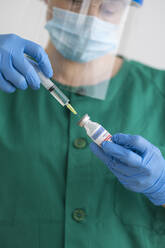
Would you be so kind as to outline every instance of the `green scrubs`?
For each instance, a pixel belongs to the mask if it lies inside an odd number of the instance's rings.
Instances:
[[[66,109],[61,107],[43,87],[37,92],[30,89],[26,91],[18,91],[11,95],[0,92],[0,247],[5,248],[121,248],[165,248],[165,209],[161,206],[154,206],[144,195],[129,191],[123,187],[109,170],[89,149],[90,140],[86,135],[85,130],[77,126],[78,119]],[[134,61],[125,60],[120,72],[112,81],[109,87],[107,97],[105,101],[90,98],[71,93],[65,92],[71,99],[71,104],[78,110],[81,115],[88,113],[91,119],[100,123],[113,134],[118,132],[141,135],[160,148],[165,156],[165,72],[150,68]]]

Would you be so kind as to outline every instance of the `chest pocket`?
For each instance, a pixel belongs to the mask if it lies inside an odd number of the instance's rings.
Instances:
[[[115,215],[119,218],[122,223],[126,225],[130,225],[142,227],[152,230],[158,233],[162,232],[162,226],[160,226],[160,211],[161,213],[163,209],[164,211],[164,220],[165,218],[165,210],[161,207],[155,206],[142,194],[130,191],[126,189],[117,181],[116,180],[115,186],[115,190],[114,209]],[[163,228],[164,232],[165,235],[165,228]]]

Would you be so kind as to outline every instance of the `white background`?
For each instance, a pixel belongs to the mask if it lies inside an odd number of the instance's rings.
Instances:
[[[144,0],[144,4],[142,8],[137,9],[132,7],[128,18],[124,34],[121,43],[120,50],[120,54],[127,56],[129,58],[137,60],[147,64],[161,69],[165,69],[165,0]],[[0,0],[0,34],[5,33],[15,33],[25,38],[27,38],[39,43],[44,46],[46,42],[47,38],[47,32],[42,29],[45,22],[45,5],[38,0]]]

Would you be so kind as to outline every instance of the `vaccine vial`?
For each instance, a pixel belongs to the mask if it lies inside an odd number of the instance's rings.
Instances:
[[[104,128],[104,127],[97,123],[90,120],[90,118],[87,113],[86,116],[85,114],[81,120],[80,120],[78,124],[80,127],[84,127],[88,136],[98,145],[101,146],[101,144],[105,141],[109,141],[111,142],[112,135],[105,129]]]

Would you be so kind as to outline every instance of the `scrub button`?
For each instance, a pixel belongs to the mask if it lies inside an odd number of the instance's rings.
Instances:
[[[73,219],[78,222],[83,222],[84,221],[86,217],[86,213],[84,209],[75,209],[72,214]]]
[[[87,140],[84,138],[78,138],[74,140],[74,147],[78,149],[84,149],[87,145]]]

